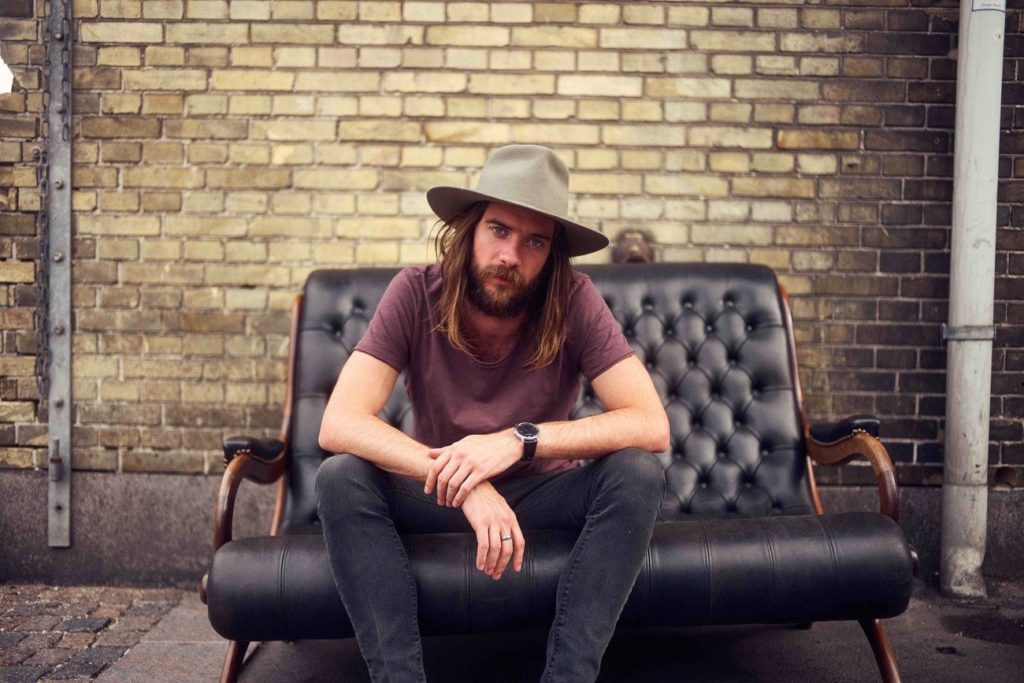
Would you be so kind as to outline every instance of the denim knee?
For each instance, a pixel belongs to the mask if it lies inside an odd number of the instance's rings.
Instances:
[[[318,468],[315,479],[315,490],[319,509],[326,502],[330,504],[350,505],[355,504],[367,494],[379,499],[382,486],[382,471],[367,460],[350,454],[337,454],[325,459]]]
[[[638,449],[624,449],[608,454],[592,465],[598,469],[598,478],[632,500],[637,504],[652,509],[659,509],[666,485],[663,465],[654,454]]]

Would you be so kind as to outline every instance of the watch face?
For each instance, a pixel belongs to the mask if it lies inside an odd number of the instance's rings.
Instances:
[[[528,422],[522,422],[515,425],[515,430],[523,439],[534,439],[538,437],[539,433],[539,429],[535,424]]]

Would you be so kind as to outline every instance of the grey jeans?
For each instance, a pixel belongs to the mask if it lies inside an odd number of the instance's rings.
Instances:
[[[542,682],[594,681],[619,616],[630,593],[648,547],[665,487],[663,467],[652,454],[627,448],[603,457],[587,466],[556,474],[500,480],[494,485],[511,506],[522,529],[555,528],[579,530],[579,535],[558,583],[555,616],[548,638],[546,663]],[[416,584],[399,534],[472,531],[461,510],[442,507],[424,493],[421,482],[385,472],[362,458],[340,454],[323,461],[316,478],[318,508],[334,578],[373,681],[395,683],[425,680],[417,615]]]

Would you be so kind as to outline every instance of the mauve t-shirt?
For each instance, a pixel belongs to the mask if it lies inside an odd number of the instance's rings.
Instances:
[[[430,447],[446,446],[470,434],[486,434],[509,428],[519,421],[541,422],[567,419],[579,393],[581,374],[591,380],[633,353],[618,324],[588,276],[574,271],[568,312],[566,341],[553,363],[535,370],[525,367],[533,353],[532,343],[520,343],[503,360],[484,363],[453,347],[445,334],[434,330],[437,323],[436,309],[442,287],[440,267],[432,265],[404,268],[389,285],[356,349],[379,359],[405,375],[405,383],[414,414],[414,438]],[[559,472],[579,465],[577,460],[544,458],[514,465],[502,477]]]

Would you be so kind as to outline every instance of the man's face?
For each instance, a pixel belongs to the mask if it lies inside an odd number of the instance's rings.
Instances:
[[[469,299],[474,306],[487,315],[500,318],[513,318],[526,309],[533,299],[540,281],[539,277],[551,252],[551,244],[556,224],[553,219],[528,209],[491,201],[475,228],[469,276]]]

